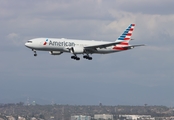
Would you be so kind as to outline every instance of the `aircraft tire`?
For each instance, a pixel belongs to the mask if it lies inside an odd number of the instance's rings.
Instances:
[[[89,57],[88,60],[92,60],[92,57]]]
[[[77,56],[76,60],[80,60],[79,56],[78,58]]]

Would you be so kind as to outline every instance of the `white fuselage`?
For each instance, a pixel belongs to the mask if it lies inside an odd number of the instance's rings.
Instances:
[[[73,47],[78,47],[83,48],[89,46],[93,46],[103,44],[113,43],[111,42],[102,41],[86,40],[82,40],[70,39],[60,38],[62,39],[52,38],[34,38],[36,39],[32,39],[25,43],[25,47],[26,45],[27,47],[35,50],[48,51],[55,51],[66,52],[70,52],[70,50],[69,49]],[[119,49],[117,50],[112,48],[115,46],[108,46],[110,47],[102,48],[98,48],[90,50],[92,54],[93,53],[96,53],[103,54],[115,52],[122,51]],[[119,46],[118,44],[117,46]],[[49,41],[46,41],[47,40]]]

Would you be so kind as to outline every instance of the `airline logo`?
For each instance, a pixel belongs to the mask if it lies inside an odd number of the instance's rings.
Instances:
[[[130,24],[129,26],[118,39],[119,40],[130,40],[130,39],[132,35],[133,29],[134,31],[135,24]]]
[[[73,42],[59,41],[54,41],[46,39],[44,43],[43,44],[43,45],[47,45],[47,44],[51,46],[66,46],[64,47],[69,46],[75,46],[75,43]]]
[[[75,46],[75,43],[73,42],[59,41],[51,41],[50,39],[49,44],[49,45],[54,46],[65,46],[63,47],[70,46]]]
[[[43,45],[47,45],[48,39],[46,39]]]

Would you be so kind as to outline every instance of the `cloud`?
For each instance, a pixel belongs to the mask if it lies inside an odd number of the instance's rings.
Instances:
[[[10,39],[15,39],[19,37],[19,35],[15,33],[9,33],[11,34],[7,35],[7,38]]]
[[[21,45],[21,42],[20,35],[16,33],[11,33],[7,35],[7,39],[13,42],[13,44],[17,45]]]
[[[1,9],[6,11],[12,15],[6,21],[2,21],[3,25],[2,27],[8,26],[4,31],[12,33],[12,32],[16,33],[20,33],[21,37],[31,38],[34,37],[56,37],[77,38],[86,39],[109,40],[115,40],[123,31],[130,23],[136,23],[136,28],[134,34],[135,38],[141,39],[148,41],[153,41],[150,39],[159,39],[159,37],[164,36],[169,38],[173,37],[173,28],[170,23],[172,22],[174,18],[173,14],[152,14],[130,11],[124,11],[124,8],[128,7],[118,7],[124,5],[125,1],[113,1],[110,3],[102,0],[100,1],[50,1],[52,2],[44,1],[40,2],[38,1],[34,3],[29,1],[30,2],[22,2],[19,6],[15,1],[14,6],[8,6],[7,2],[5,2],[1,5],[5,5]],[[134,0],[136,2],[132,2],[127,1],[130,4],[125,4],[130,6],[132,9],[137,7],[131,7],[133,3],[137,6],[142,5],[148,7],[148,5],[155,2],[146,1],[142,1],[142,3],[138,1]],[[151,4],[154,6],[156,5],[167,4],[167,2],[157,2],[156,0],[156,4]],[[117,2],[116,7],[109,7],[114,5],[112,4]],[[169,1],[168,5],[169,3],[173,1]],[[143,39],[142,36],[145,38]],[[143,34],[149,34],[147,35]]]
[[[135,13],[150,14],[161,14],[159,15],[173,14],[172,7],[172,6],[174,2],[174,1],[170,0],[166,1],[152,0],[154,1],[148,0],[141,0],[143,1],[135,0],[128,1],[124,0],[120,1],[118,0],[114,0],[111,2],[103,1],[103,6],[107,6],[107,8],[114,9],[114,10],[117,9],[117,11],[121,11],[134,13],[137,14]]]

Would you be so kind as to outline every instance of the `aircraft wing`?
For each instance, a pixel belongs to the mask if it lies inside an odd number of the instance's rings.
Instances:
[[[92,49],[101,48],[105,48],[110,46],[114,46],[122,42],[111,42],[113,43],[102,44],[90,46],[83,47],[86,49]]]

